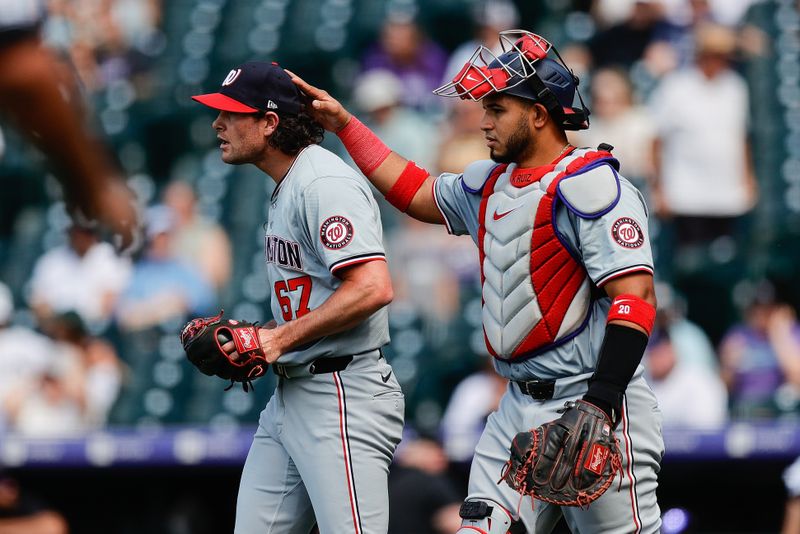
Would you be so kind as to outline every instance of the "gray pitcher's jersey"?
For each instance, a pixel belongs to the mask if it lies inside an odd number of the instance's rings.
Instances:
[[[317,145],[310,145],[299,153],[292,166],[273,192],[265,236],[265,253],[267,278],[271,292],[271,307],[274,318],[280,324],[297,318],[318,307],[329,298],[342,282],[336,275],[338,269],[369,261],[385,261],[379,208],[365,179],[332,153]],[[389,342],[388,311],[384,307],[362,323],[350,330],[316,340],[283,355],[279,361],[284,364],[304,364],[321,357],[355,354],[379,348]]]
[[[610,211],[597,218],[583,218],[565,206],[563,202],[558,204],[556,215],[556,226],[561,238],[584,266],[592,282],[599,286],[618,276],[636,271],[653,272],[652,255],[648,236],[647,209],[640,193],[630,182],[620,176],[618,180],[620,193],[618,202]],[[502,376],[515,380],[537,378],[550,379],[576,375],[593,371],[604,336],[610,299],[602,297],[593,303],[588,323],[584,329],[573,338],[533,358],[514,363],[495,360],[495,367]],[[436,202],[445,219],[448,231],[458,235],[469,234],[478,245],[479,215],[482,194],[470,190],[461,174],[444,173],[436,179],[434,190]],[[513,172],[515,165],[511,164],[505,172]],[[486,165],[487,173],[492,166]],[[533,224],[533,213],[529,224]]]

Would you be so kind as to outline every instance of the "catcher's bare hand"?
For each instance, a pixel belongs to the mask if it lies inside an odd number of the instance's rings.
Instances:
[[[313,118],[327,130],[333,132],[337,132],[343,128],[351,118],[351,114],[335,99],[326,91],[310,85],[301,78],[292,72],[287,70],[292,80],[308,98],[310,107],[307,111]]]

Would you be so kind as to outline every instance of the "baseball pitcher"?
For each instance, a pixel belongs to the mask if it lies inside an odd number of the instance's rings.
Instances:
[[[321,533],[386,533],[388,522],[387,472],[403,428],[404,397],[392,371],[379,349],[389,341],[386,305],[392,300],[392,289],[382,243],[382,231],[378,208],[367,182],[337,156],[319,146],[324,130],[304,112],[300,93],[284,70],[275,63],[247,62],[230,71],[218,93],[195,96],[194,100],[220,111],[212,125],[220,142],[222,160],[230,164],[253,164],[278,183],[272,195],[264,239],[266,275],[272,293],[271,306],[275,321],[262,328],[244,321],[216,317],[195,320],[186,325],[181,336],[189,358],[206,374],[220,376],[245,385],[271,368],[281,378],[261,417],[243,470],[237,502],[235,534],[278,532],[308,534],[316,522]]]

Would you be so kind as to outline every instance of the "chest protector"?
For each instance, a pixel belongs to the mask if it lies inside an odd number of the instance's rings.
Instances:
[[[469,184],[469,168],[464,175],[465,186],[481,196],[478,235],[483,296],[482,318],[487,348],[494,357],[509,361],[522,361],[542,353],[576,336],[587,324],[592,304],[592,283],[580,259],[556,228],[556,210],[560,202],[583,219],[597,218],[614,208],[619,198],[618,162],[608,151],[577,149],[553,165],[531,169],[523,169],[502,165],[495,166],[480,188]]]

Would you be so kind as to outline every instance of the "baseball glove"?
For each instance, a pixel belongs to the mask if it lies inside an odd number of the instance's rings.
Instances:
[[[203,373],[209,376],[217,376],[231,381],[229,388],[236,383],[241,383],[245,391],[252,389],[252,380],[265,374],[269,366],[259,341],[257,324],[222,318],[223,310],[217,316],[205,318],[196,318],[186,324],[181,331],[180,339],[189,360]],[[238,359],[234,360],[222,349],[222,345],[232,340],[235,342]]]
[[[585,507],[598,498],[610,487],[618,471],[622,477],[621,453],[608,416],[599,408],[583,400],[567,402],[562,410],[563,416],[529,431],[518,433],[511,443],[510,457],[500,478],[518,492],[556,505]]]

